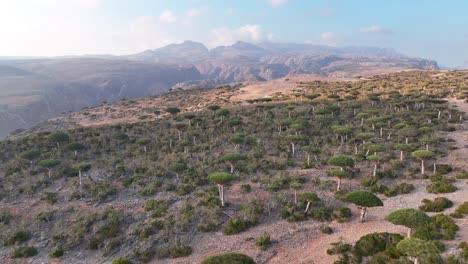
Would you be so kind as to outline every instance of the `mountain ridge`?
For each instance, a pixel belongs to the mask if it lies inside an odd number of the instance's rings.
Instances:
[[[191,41],[185,41],[178,44],[171,44],[160,48],[126,56],[94,55],[49,58],[37,57],[28,59],[23,57],[17,59],[10,57],[0,62],[0,138],[17,129],[30,127],[37,123],[69,111],[76,111],[83,107],[96,105],[105,101],[112,102],[122,99],[132,99],[152,95],[157,95],[174,89],[211,88],[230,83],[259,82],[281,78],[296,74],[308,74],[321,76],[352,77],[412,69],[423,70],[438,70],[438,64],[434,61],[405,56],[393,50],[371,47],[332,47],[308,44],[280,43],[267,42],[255,44],[239,41],[231,45],[209,49],[202,43]]]

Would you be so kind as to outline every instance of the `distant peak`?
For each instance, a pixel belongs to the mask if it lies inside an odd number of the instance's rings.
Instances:
[[[253,44],[241,41],[236,41],[231,47],[235,48],[248,49],[254,49],[261,50],[262,48]]]

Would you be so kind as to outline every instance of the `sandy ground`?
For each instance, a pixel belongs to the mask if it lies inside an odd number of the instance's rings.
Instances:
[[[231,96],[231,100],[238,101],[242,101],[261,98],[269,97],[275,94],[275,93],[290,94],[295,90],[298,89],[298,82],[305,82],[322,81],[326,82],[349,81],[354,81],[358,79],[352,78],[326,77],[322,76],[306,75],[293,75],[284,78],[272,80],[267,82],[252,83],[240,89],[240,93],[232,97]]]

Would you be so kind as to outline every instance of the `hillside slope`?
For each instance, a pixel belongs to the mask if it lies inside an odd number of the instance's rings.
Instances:
[[[0,62],[7,65],[0,65],[0,138],[5,136],[12,131],[19,128],[27,128],[39,122],[58,115],[64,112],[77,111],[83,107],[96,105],[104,101],[112,102],[125,98],[136,98],[165,92],[168,88],[179,82],[201,79],[201,75],[195,68],[188,66],[183,67],[150,63],[134,62],[120,60],[74,58],[75,59],[65,59]]]
[[[23,262],[108,263],[119,257],[138,263],[197,263],[209,255],[234,251],[250,255],[258,263],[329,263],[345,255],[328,256],[326,250],[341,237],[354,248],[356,240],[368,232],[394,232],[396,238],[406,233],[405,227],[391,224],[384,219],[392,210],[419,207],[423,198],[447,197],[453,204],[451,208],[442,208],[442,215],[430,212],[431,222],[415,228],[413,235],[444,247],[442,257],[462,258],[458,244],[467,240],[466,207],[459,207],[466,199],[466,129],[467,72],[440,72],[414,71],[343,82],[311,80],[293,82],[288,92],[268,94],[258,97],[259,87],[224,87],[217,89],[174,92],[155,97],[86,109],[79,114],[98,118],[137,117],[132,121],[114,119],[110,123],[92,122],[85,125],[76,123],[58,130],[52,129],[61,119],[53,120],[47,129],[0,142],[0,247],[0,261],[7,263]],[[369,254],[360,252],[360,263],[408,262],[403,252],[385,246],[393,241],[379,240],[375,243],[366,243]],[[383,207],[371,208],[365,223],[359,223],[359,209],[344,198],[354,190],[365,190],[375,193],[383,202]],[[425,175],[421,175],[420,163],[411,152],[429,149]],[[341,170],[330,158],[345,154],[348,160]],[[223,185],[226,206],[222,206],[216,183]],[[443,98],[458,98],[459,109]],[[225,172],[221,176],[231,181],[224,183],[213,172]],[[332,176],[337,172],[345,172],[341,181]],[[271,244],[258,238],[262,236],[271,238]],[[147,106],[152,101],[158,101],[159,107]],[[254,92],[251,98],[243,94]],[[383,243],[384,248],[372,248]]]

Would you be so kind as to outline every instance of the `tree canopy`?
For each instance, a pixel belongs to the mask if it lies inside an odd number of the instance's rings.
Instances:
[[[437,256],[437,254],[441,251],[430,241],[428,241],[416,238],[410,237],[412,238],[406,238],[400,241],[397,245],[397,249],[405,255],[407,256],[414,257]]]
[[[224,184],[229,182],[233,180],[235,178],[231,174],[223,172],[214,172],[208,175],[208,180],[214,183],[219,184]]]
[[[434,157],[435,155],[435,153],[431,151],[427,150],[417,150],[413,152],[412,151],[412,156],[418,159],[429,159]]]
[[[328,160],[328,164],[331,165],[342,167],[350,167],[354,166],[354,159],[348,156],[344,155],[336,155],[334,156]]]
[[[409,228],[416,228],[423,225],[430,223],[432,220],[427,214],[419,210],[410,208],[405,208],[407,209],[400,209],[393,212],[389,214],[386,218],[388,221],[396,225],[401,225],[405,226]]]
[[[358,206],[369,207],[383,206],[383,203],[380,198],[377,197],[377,196],[370,192],[361,190],[356,190],[346,194],[345,199],[345,201],[358,205]]]

